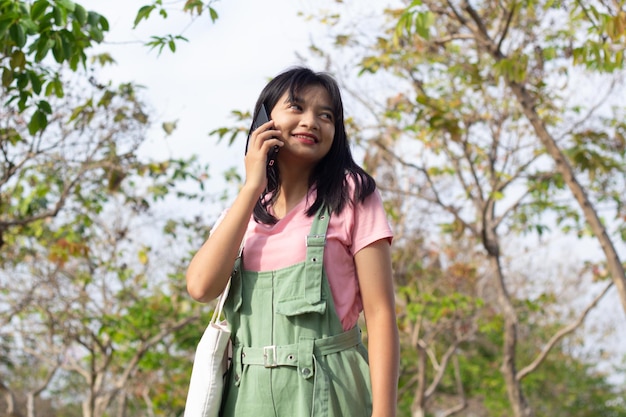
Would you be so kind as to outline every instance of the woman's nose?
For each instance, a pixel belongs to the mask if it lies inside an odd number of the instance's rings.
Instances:
[[[311,129],[315,129],[319,126],[317,124],[317,120],[316,116],[313,111],[306,111],[301,114],[300,125]]]

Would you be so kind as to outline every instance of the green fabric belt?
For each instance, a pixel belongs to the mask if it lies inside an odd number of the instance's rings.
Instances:
[[[323,356],[339,352],[346,349],[353,347],[360,343],[361,339],[361,333],[359,327],[355,326],[354,328],[340,334],[320,339],[310,339],[302,338],[300,343],[278,346],[268,346],[260,348],[244,347],[242,349],[241,361],[243,365],[257,365],[270,368],[280,366],[298,366],[300,357],[303,353],[303,345],[312,347],[312,352],[305,352],[310,349],[304,349],[304,354],[308,355]],[[311,357],[300,358],[307,362],[311,361]]]

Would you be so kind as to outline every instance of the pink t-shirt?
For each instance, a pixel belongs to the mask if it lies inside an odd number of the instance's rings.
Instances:
[[[340,214],[332,214],[327,232],[324,256],[324,266],[333,297],[335,308],[344,329],[348,330],[355,325],[363,306],[353,258],[358,251],[380,239],[387,239],[391,242],[393,235],[386,216],[379,193],[375,191],[361,204],[347,204]],[[269,225],[258,223],[251,219],[247,231],[243,257],[244,269],[257,272],[281,269],[304,261],[306,257],[306,236],[309,234],[313,219],[305,214],[308,203],[314,203],[316,191],[312,191],[283,218],[273,225]]]

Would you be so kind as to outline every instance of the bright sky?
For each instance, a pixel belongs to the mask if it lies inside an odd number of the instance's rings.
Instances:
[[[209,164],[211,179],[218,180],[225,169],[234,166],[242,167],[243,141],[231,147],[217,143],[217,138],[207,135],[211,130],[234,124],[229,112],[235,109],[251,110],[259,93],[269,78],[288,67],[299,63],[296,52],[305,57],[312,38],[318,43],[326,34],[325,28],[298,15],[299,12],[311,13],[324,8],[337,7],[334,0],[222,0],[212,4],[220,16],[214,24],[206,14],[190,25],[189,15],[180,12],[182,1],[173,1],[169,19],[163,19],[154,11],[149,20],[142,22],[135,31],[131,28],[137,11],[142,5],[151,4],[152,0],[81,0],[80,4],[107,17],[112,28],[101,49],[110,53],[118,64],[100,72],[103,83],[112,78],[115,82],[132,81],[145,85],[147,101],[153,106],[159,123],[151,130],[148,154],[156,157],[200,155]],[[182,30],[189,43],[178,42],[175,54],[165,48],[161,55],[142,44],[152,35],[179,34]],[[367,9],[371,11],[385,6],[388,2],[372,0],[362,0],[341,5],[342,10]],[[164,142],[160,122],[177,120],[177,130]]]
[[[81,4],[106,16],[112,28],[102,49],[112,54],[118,64],[101,73],[103,78],[110,78],[118,82],[133,81],[146,87],[145,94],[158,119],[168,121],[178,120],[177,129],[167,140],[165,148],[161,139],[164,135],[159,123],[151,133],[153,146],[148,153],[157,157],[169,155],[184,156],[199,152],[211,165],[211,175],[216,176],[221,170],[218,165],[229,166],[236,150],[221,146],[216,149],[216,139],[207,135],[210,130],[232,123],[229,114],[232,109],[250,109],[266,78],[281,68],[296,63],[292,50],[305,47],[307,38],[306,27],[296,15],[296,2],[283,2],[283,7],[277,8],[278,1],[221,1],[214,5],[220,17],[214,25],[206,14],[189,26],[189,16],[179,12],[181,2],[172,5],[169,19],[162,19],[155,11],[148,21],[144,21],[133,31],[132,26],[137,9],[150,1],[88,0]],[[160,55],[142,44],[152,35],[179,34],[182,30],[189,42],[178,42],[176,54],[165,49]],[[280,15],[272,19],[268,10],[280,9]]]

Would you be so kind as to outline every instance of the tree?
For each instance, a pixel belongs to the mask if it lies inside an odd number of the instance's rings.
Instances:
[[[622,93],[613,81],[622,65],[623,11],[598,4],[584,5],[580,2],[448,2],[414,1],[408,7],[388,11],[391,22],[384,34],[355,30],[338,34],[333,45],[343,52],[364,44],[365,51],[357,55],[362,74],[375,74],[377,82],[389,86],[383,103],[357,93],[357,98],[376,120],[375,128],[356,130],[356,138],[375,147],[365,155],[378,163],[393,164],[386,171],[398,177],[392,189],[405,198],[392,212],[417,212],[426,204],[438,207],[446,215],[435,218],[454,239],[466,239],[480,246],[489,266],[482,271],[493,284],[494,291],[478,294],[486,305],[495,305],[502,319],[501,370],[513,416],[534,415],[535,407],[527,401],[528,381],[557,349],[562,338],[579,328],[587,315],[614,284],[624,305],[623,268],[615,250],[615,242],[623,241],[624,147],[622,107],[610,107]],[[606,258],[593,268],[595,275],[582,273],[581,280],[602,279],[603,264],[611,271],[612,282],[596,289],[585,307],[543,339],[519,341],[522,334],[528,336],[526,317],[538,315],[524,308],[533,299],[511,288],[511,270],[504,257],[513,247],[516,233],[535,233],[543,239],[556,229],[579,237],[590,231],[599,239]],[[569,77],[588,76],[595,71],[609,87],[590,104],[567,95]],[[423,381],[417,385],[413,415],[425,415],[429,390]],[[418,351],[418,373],[428,365],[419,352],[428,344],[423,340],[413,347]],[[610,36],[603,43],[594,38],[577,36],[586,30]],[[428,292],[407,302],[409,312],[413,302],[424,304]],[[340,15],[330,13],[320,19],[337,24]],[[433,351],[445,352],[446,340],[439,340]],[[413,325],[423,326],[424,314],[413,316]],[[329,64],[334,57],[314,47]],[[605,223],[600,222],[599,210],[610,215]],[[434,376],[442,360],[432,361]],[[443,304],[449,293],[437,294]],[[579,262],[577,270],[584,271],[585,265]],[[530,344],[532,355],[523,354]]]
[[[2,90],[6,97],[7,103],[14,103],[20,114],[25,114],[30,135],[45,129],[53,110],[50,97],[62,98],[65,93],[61,76],[64,71],[76,72],[87,68],[89,51],[94,45],[103,42],[109,29],[109,24],[107,18],[94,11],[89,11],[79,4],[69,0],[0,0],[0,69],[2,73]],[[201,0],[186,0],[182,6],[182,11],[189,14],[192,18],[207,12],[213,23],[218,19],[218,13],[212,6],[213,0],[205,2]],[[172,52],[176,52],[176,42],[188,40],[181,34],[161,34],[152,36],[145,44],[151,48],[156,48],[161,52],[166,46]],[[152,12],[157,11],[162,18],[167,18],[170,12],[161,0],[156,0],[138,9],[134,24],[135,27],[151,16]],[[107,62],[112,62],[112,57],[107,54],[103,54],[98,58]]]
[[[554,112],[561,100],[555,99],[545,81],[555,67],[570,71],[577,70],[563,47],[552,40],[558,35],[567,40],[564,44],[574,44],[576,49],[602,51],[607,50],[592,38],[577,46],[574,36],[591,23],[601,36],[609,35],[618,51],[616,59],[600,55],[593,59],[576,52],[571,55],[602,71],[612,71],[623,66],[620,39],[623,35],[623,13],[620,8],[601,12],[599,8],[591,8],[597,18],[612,22],[622,29],[611,32],[610,26],[598,26],[588,14],[579,17],[580,7],[586,12],[585,6],[578,2],[565,6],[571,24],[574,29],[567,34],[547,28],[543,31],[535,29],[541,21],[552,17],[560,11],[560,6],[553,3],[520,5],[514,2],[493,7],[486,3],[477,8],[465,0],[458,5],[424,1],[414,2],[400,18],[399,28],[408,28],[425,46],[448,52],[445,56],[452,56],[458,47],[471,41],[474,52],[460,62],[444,63],[451,75],[466,73],[474,77],[470,84],[478,86],[504,87],[512,92],[514,103],[506,103],[502,108],[517,108],[522,114],[513,117],[518,120],[522,115],[554,162],[555,173],[536,171],[530,173],[531,181],[525,193],[531,195],[535,192],[532,187],[545,186],[546,180],[533,184],[535,178],[552,178],[568,187],[580,207],[587,224],[600,243],[605,256],[607,267],[626,311],[626,276],[613,242],[595,207],[610,197],[614,187],[604,188],[608,193],[599,192],[596,200],[592,201],[589,193],[601,188],[595,173],[623,174],[624,154],[619,120],[599,120],[597,129],[590,132],[589,121],[596,109],[591,108],[568,133],[574,140],[558,143],[548,127],[556,126]],[[514,137],[514,144],[499,136],[504,127],[510,133],[510,117],[491,116],[498,112],[487,111],[488,118],[497,122],[486,129],[477,129],[483,132],[493,132],[493,145],[482,153],[463,137],[470,134],[473,122],[459,118],[449,103],[455,103],[454,97],[445,97],[446,105],[441,102],[443,97],[429,97],[425,94],[422,101],[426,108],[435,109],[427,115],[428,120],[451,141],[443,144],[444,152],[449,153],[460,144],[460,154],[451,156],[452,161],[463,161],[471,167],[475,161],[487,161],[487,165],[471,168],[469,181],[460,178],[469,195],[476,196],[486,184],[492,185],[484,196],[472,199],[479,210],[478,217],[483,227],[477,231],[498,275],[499,303],[505,316],[505,335],[502,371],[507,383],[509,399],[515,416],[534,415],[533,410],[526,401],[520,382],[528,373],[517,371],[516,349],[518,333],[518,319],[508,293],[499,259],[500,247],[497,229],[504,215],[495,213],[496,202],[504,196],[504,187],[513,183],[519,175],[527,172],[542,153],[540,149],[534,149],[532,158],[524,158],[502,153],[497,149],[502,142],[507,149],[530,149],[523,141]],[[587,147],[581,136],[610,138],[608,146],[593,144]],[[579,180],[575,168],[592,173],[587,188]],[[553,206],[564,217],[578,217],[578,212],[570,207],[561,208]],[[616,184],[603,178],[599,182],[623,189],[624,182],[618,180]],[[621,200],[614,200],[614,217],[619,218]],[[514,172],[498,169],[500,161],[513,167]],[[487,181],[481,181],[477,176],[485,172],[493,174]],[[510,208],[516,210],[526,196],[522,195]],[[452,205],[442,204],[459,221]],[[454,65],[469,67],[467,71],[454,71]],[[413,71],[415,82],[422,81],[417,71]],[[614,126],[618,126],[616,134],[617,148],[613,141]],[[460,173],[459,164],[453,162],[452,169]],[[540,201],[535,201],[529,207],[540,207]],[[586,155],[569,160],[568,155]],[[514,161],[523,161],[517,168]],[[585,124],[583,133],[577,129]],[[486,118],[477,116],[479,123]],[[469,103],[461,101],[466,109]]]
[[[162,201],[189,201],[207,198],[201,186],[207,170],[194,159],[141,160],[137,151],[145,140],[151,117],[133,82],[115,86],[84,76],[89,47],[103,40],[109,25],[104,17],[70,1],[0,1],[0,41],[2,45],[3,86],[0,96],[3,102],[0,132],[0,263],[0,349],[8,354],[2,355],[0,385],[6,411],[30,416],[43,415],[45,407],[63,410],[64,415],[99,416],[114,410],[120,417],[132,409],[134,415],[181,411],[196,335],[201,333],[200,306],[192,306],[185,295],[181,277],[188,251],[185,240],[195,248],[206,233],[206,225],[199,221],[157,211]],[[187,1],[182,10],[197,15],[208,9],[213,21],[218,17],[210,3]],[[152,39],[147,45],[153,47],[164,41],[171,51],[182,36],[170,35]],[[104,54],[94,57],[94,63],[113,63],[111,56]],[[135,25],[150,15],[144,7],[138,13]],[[162,233],[145,234],[146,226],[162,228]],[[57,400],[45,403],[42,398],[49,396]],[[164,397],[161,390],[179,395]],[[164,250],[168,238],[173,242]]]
[[[124,112],[132,112],[132,119],[144,124],[148,121],[145,112],[134,103],[135,87],[132,83],[122,85],[118,91],[114,91],[90,76],[92,87],[105,91],[99,102],[89,101],[79,104],[76,97],[67,97],[63,77],[68,78],[72,72],[76,73],[78,82],[82,81],[80,69],[86,69],[88,49],[102,41],[109,27],[105,17],[95,12],[87,11],[80,5],[68,0],[59,1],[39,0],[32,3],[16,0],[1,0],[0,5],[0,63],[3,72],[0,98],[5,102],[3,124],[0,128],[0,148],[5,162],[0,180],[0,187],[5,190],[13,186],[11,193],[5,193],[0,201],[3,213],[0,219],[0,247],[4,244],[3,236],[8,228],[26,226],[32,221],[55,217],[63,210],[66,198],[83,181],[83,175],[92,170],[104,169],[110,187],[115,188],[124,176],[126,159],[132,159],[140,141],[135,141],[124,155],[118,154],[115,137],[103,144],[84,143],[85,158],[74,169],[64,173],[58,165],[53,169],[64,175],[57,175],[52,185],[43,180],[48,172],[38,172],[38,167],[24,166],[35,161],[45,164],[39,156],[45,156],[44,151],[52,147],[62,152],[65,147],[84,146],[80,142],[64,143],[64,132],[58,143],[49,142],[44,132],[50,123],[63,124],[66,120],[58,115],[56,107],[77,106],[71,119],[75,129],[83,129],[82,125],[93,117],[98,108],[105,106],[117,97],[123,96],[129,100],[130,108],[122,109],[116,117],[128,124]],[[218,17],[210,2],[186,1],[182,11],[200,16],[206,8],[214,22]],[[161,1],[157,0],[153,4],[142,7],[137,14],[135,26],[149,17],[152,11],[158,8],[161,16],[167,18],[168,14]],[[183,39],[181,35],[154,36],[147,46],[164,48],[164,42],[175,52],[175,39]],[[102,65],[114,63],[113,59],[106,53],[91,58]],[[16,202],[22,192],[31,193],[23,199],[19,207]],[[58,66],[54,67],[47,58],[51,52]],[[39,182],[35,187],[23,187],[24,182]],[[21,176],[27,172],[31,173],[28,180]],[[98,152],[110,152],[105,158]],[[28,126],[27,134],[21,126]],[[61,126],[65,132],[71,129]],[[34,136],[32,142],[28,135]],[[38,157],[32,158],[34,152]]]
[[[59,77],[59,70],[53,70],[47,59],[50,52],[57,64],[67,65],[70,70],[77,71],[80,66],[85,66],[87,58],[86,51],[95,43],[101,42],[109,28],[106,18],[69,0],[58,1],[40,0],[33,2],[10,0],[1,0],[0,5],[0,45],[1,49],[0,62],[2,66],[2,86],[8,103],[15,103],[20,114],[35,105],[35,109],[28,123],[29,133],[34,134],[46,128],[52,108],[47,98],[53,96],[60,97],[64,96],[63,85]]]
[[[5,173],[16,165],[15,176],[8,176],[2,188],[7,218],[15,219],[5,228],[0,279],[0,327],[3,347],[8,350],[2,381],[9,398],[27,399],[28,416],[37,415],[36,400],[55,389],[64,402],[71,404],[82,398],[82,416],[102,416],[116,404],[121,415],[132,406],[136,410],[181,410],[196,336],[202,332],[200,306],[191,304],[184,287],[184,262],[206,233],[206,226],[198,220],[185,220],[184,213],[173,216],[159,211],[159,202],[173,198],[181,201],[205,198],[204,193],[188,191],[190,181],[201,186],[207,169],[190,160],[140,161],[135,152],[144,139],[147,117],[142,104],[131,85],[123,85],[118,91],[92,86],[93,95],[67,113],[57,113],[45,133],[29,142],[29,136],[15,127],[15,146],[5,153]],[[38,214],[47,212],[46,203],[63,198],[62,210],[53,216]],[[159,398],[162,393],[152,391],[168,382],[173,384],[179,395]],[[152,379],[154,384],[140,385]],[[10,123],[15,118],[2,118]]]
[[[584,65],[588,71],[611,74],[623,68],[626,33],[626,14],[623,2],[616,1],[612,6],[603,3],[586,5],[582,2],[534,2],[524,5],[514,2],[502,3],[496,7],[484,1],[479,10],[467,0],[441,7],[437,2],[415,1],[400,18],[399,27],[409,28],[410,32],[422,35],[434,45],[442,45],[455,42],[471,42],[482,58],[488,58],[494,66],[491,76],[503,82],[512,94],[535,134],[554,162],[556,169],[576,200],[591,231],[599,242],[605,255],[607,267],[620,296],[621,303],[626,312],[626,274],[615,245],[589,194],[594,189],[592,184],[586,187],[581,182],[576,170],[595,175],[599,170],[612,174],[618,172],[623,165],[625,139],[623,134],[624,126],[618,119],[602,120],[598,131],[586,126],[590,118],[595,115],[596,108],[587,109],[589,114],[578,119],[578,126],[564,134],[570,143],[561,144],[549,129],[556,122],[540,114],[543,109],[553,110],[560,101],[542,93],[545,79],[553,70],[576,71],[576,65]],[[442,18],[447,24],[445,32],[431,39],[429,22],[423,18]],[[570,26],[563,29],[558,25],[540,31],[534,30],[542,20],[568,21]],[[580,138],[605,138],[605,143],[585,147]],[[620,203],[616,202],[616,219],[620,217]],[[582,39],[578,36],[582,31],[593,35]],[[568,151],[573,154],[574,158],[568,158]],[[563,41],[556,44],[554,38]],[[603,198],[613,197],[610,193]],[[623,187],[623,182],[616,185]]]

